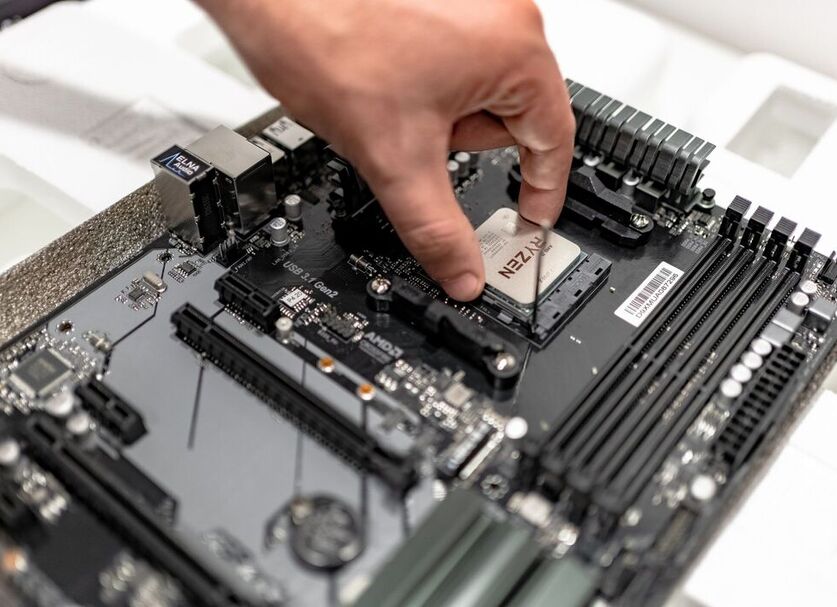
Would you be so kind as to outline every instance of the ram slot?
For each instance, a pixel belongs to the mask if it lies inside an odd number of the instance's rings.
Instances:
[[[711,354],[715,360],[707,376],[702,377],[699,389],[668,424],[657,426],[647,441],[634,455],[610,486],[611,495],[619,495],[622,506],[633,500],[645,486],[686,431],[707,404],[712,395],[718,388],[729,369],[782,306],[799,280],[799,274],[783,268],[777,276],[769,280],[764,290],[758,293],[749,306],[742,306],[735,325],[724,330],[718,341],[707,349],[707,356]],[[759,311],[754,317],[742,323],[743,312],[748,307]]]
[[[381,445],[358,424],[314,393],[304,391],[302,387],[269,361],[224,329],[217,325],[207,316],[190,304],[186,304],[173,314],[172,321],[180,338],[210,360],[219,368],[261,397],[273,407],[319,438],[358,467],[378,476],[398,492],[403,493],[413,486],[417,479],[415,462],[391,452]]]
[[[65,440],[61,429],[49,418],[34,417],[20,425],[19,433],[34,460],[58,479],[68,491],[133,547],[137,552],[174,577],[199,604],[211,607],[235,607],[252,603],[252,598],[246,588],[233,589],[229,580],[225,580],[183,547],[180,540],[124,481],[98,462],[93,455],[74,443]]]
[[[762,263],[737,273],[691,328],[685,327],[687,334],[675,343],[676,347],[673,352],[669,349],[661,351],[651,368],[651,372],[638,381],[639,392],[620,404],[628,409],[621,422],[600,444],[600,448],[593,456],[586,469],[600,480],[610,479],[634,452],[651,429],[662,424],[661,416],[687,384],[696,370],[695,358],[702,358],[706,347],[699,344],[713,344],[712,335],[717,335],[729,326],[738,311],[733,304],[738,300],[749,301],[768,279],[774,268],[770,264]],[[655,386],[654,391],[648,394],[650,386]],[[748,259],[752,257],[752,252],[746,251]]]
[[[633,421],[641,410],[637,405],[664,369],[672,369],[669,364],[696,330],[706,326],[706,322],[733,288],[739,287],[746,276],[746,272],[753,255],[752,251],[742,250],[730,259],[730,263],[724,266],[718,274],[720,279],[711,291],[707,292],[703,297],[693,299],[683,319],[688,321],[672,327],[664,341],[659,341],[656,346],[645,351],[635,365],[629,379],[607,396],[587,425],[566,448],[574,454],[573,467],[595,475],[600,462],[609,460],[613,453],[613,447],[608,445],[613,434],[633,425]]]
[[[585,445],[583,440],[575,441],[578,435],[588,438],[609,411],[600,409],[603,401],[618,402],[633,385],[630,377],[640,373],[650,361],[644,356],[648,349],[654,346],[660,339],[671,335],[673,329],[687,325],[692,312],[703,302],[702,295],[707,281],[714,285],[725,280],[723,269],[729,267],[735,260],[728,254],[731,244],[728,240],[717,239],[695,265],[675,286],[674,290],[663,302],[650,322],[617,357],[600,377],[578,400],[576,405],[570,409],[568,417],[561,421],[546,451],[553,454],[560,454],[565,463],[574,457],[571,445]]]
[[[566,556],[557,560],[547,560],[540,564],[503,607],[583,607],[589,605],[595,594],[601,577],[600,570],[571,556]]]
[[[474,492],[453,491],[429,516],[413,535],[380,570],[370,586],[355,604],[356,607],[499,607],[505,604],[529,573],[540,561],[542,547],[534,540],[531,528],[515,522],[498,520],[484,510],[481,497]]]

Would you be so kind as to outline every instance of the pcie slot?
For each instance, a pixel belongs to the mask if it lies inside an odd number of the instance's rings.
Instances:
[[[106,429],[127,445],[131,445],[147,432],[141,415],[123,398],[99,380],[94,378],[87,383],[77,387],[76,394],[81,400],[83,407],[89,411]]]
[[[773,287],[760,294],[752,306],[760,311],[753,319],[745,323],[739,322],[723,336],[723,342],[714,344],[710,351],[714,354],[715,360],[712,369],[702,382],[700,389],[682,408],[680,414],[669,427],[660,428],[647,444],[620,474],[619,482],[613,485],[613,489],[621,498],[622,507],[633,500],[650,480],[653,475],[705,406],[732,365],[748,347],[751,342],[781,307],[799,280],[799,274],[784,268],[772,283]]]
[[[635,364],[629,381],[625,381],[599,404],[594,415],[565,448],[574,454],[573,467],[594,474],[603,461],[612,463],[613,448],[608,449],[607,444],[613,432],[631,427],[637,415],[641,410],[638,405],[651,384],[664,369],[670,369],[671,360],[689,339],[691,334],[701,327],[735,286],[740,284],[753,255],[752,251],[740,250],[717,273],[718,281],[711,290],[692,300],[679,324],[671,326],[665,341],[657,342],[656,347],[645,351]]]
[[[218,293],[220,302],[231,306],[243,315],[245,319],[252,323],[263,331],[269,333],[273,332],[275,323],[282,313],[281,305],[260,291],[257,286],[247,279],[240,275],[229,272],[216,281],[215,288]]]
[[[697,346],[686,350],[687,356],[669,372],[668,362],[661,357],[659,370],[670,374],[669,383],[665,389],[657,391],[648,399],[632,409],[631,414],[609,440],[610,447],[604,447],[593,466],[599,478],[611,482],[619,471],[638,454],[640,447],[652,442],[654,433],[666,433],[666,424],[661,422],[662,415],[693,378],[706,357],[713,351],[722,334],[734,325],[741,310],[745,310],[753,304],[757,294],[763,291],[775,270],[775,263],[764,260],[754,268],[756,274],[749,273],[732,292],[725,294],[726,307],[721,309],[721,314],[710,322],[705,322],[690,340]],[[686,407],[685,402],[680,409],[681,414]],[[606,458],[602,457],[605,453],[610,455]],[[743,301],[744,305],[735,305]]]
[[[204,355],[219,368],[248,388],[258,394],[272,406],[298,423],[358,467],[375,474],[399,492],[405,492],[417,481],[416,470],[413,462],[384,448],[359,425],[315,394],[303,391],[299,384],[262,356],[216,324],[207,316],[190,304],[186,304],[173,313],[172,320],[181,339]]]
[[[723,264],[732,263],[727,254],[732,245],[729,240],[716,239],[714,243],[676,285],[671,294],[665,299],[647,325],[631,343],[611,362],[599,381],[593,384],[579,399],[567,418],[559,423],[557,431],[551,440],[549,451],[563,451],[563,446],[582,428],[601,400],[614,393],[634,369],[638,355],[642,354],[646,348],[654,344],[678,318],[688,317],[689,306],[697,305],[695,298],[709,279],[718,279],[718,268]]]
[[[151,510],[121,479],[99,464],[94,457],[79,446],[64,439],[62,430],[49,418],[33,417],[20,425],[19,433],[37,463],[53,474],[74,496],[126,540],[137,552],[174,577],[199,604],[214,607],[235,607],[247,604],[246,600],[235,593],[214,573],[185,549],[171,530],[167,528]]]

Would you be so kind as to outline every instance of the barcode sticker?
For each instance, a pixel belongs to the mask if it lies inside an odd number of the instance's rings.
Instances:
[[[664,298],[683,275],[682,271],[668,263],[662,262],[657,267],[641,285],[629,296],[615,312],[615,315],[638,328]]]

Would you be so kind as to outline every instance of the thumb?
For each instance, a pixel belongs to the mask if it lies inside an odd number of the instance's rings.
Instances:
[[[412,161],[408,158],[398,163],[389,163],[384,171],[372,171],[367,180],[387,216],[409,251],[421,264],[430,277],[440,284],[449,296],[460,301],[470,301],[479,296],[484,286],[484,269],[478,242],[473,228],[460,207],[454,195],[445,164],[447,145],[443,143],[415,155]]]

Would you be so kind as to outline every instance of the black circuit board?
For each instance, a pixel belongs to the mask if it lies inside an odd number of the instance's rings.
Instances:
[[[273,245],[267,225],[202,255],[172,233],[149,245],[146,251],[3,349],[0,358],[1,547],[5,573],[22,605],[396,605],[414,595],[438,605],[442,566],[476,575],[485,557],[466,552],[468,532],[511,560],[527,565],[512,578],[499,577],[462,604],[524,605],[510,593],[540,590],[550,570],[556,580],[572,566],[580,583],[560,605],[648,605],[662,602],[735,495],[748,472],[833,361],[835,284],[829,277],[834,261],[812,251],[810,232],[788,241],[761,224],[765,213],[747,220],[741,199],[724,211],[707,191],[638,204],[624,226],[595,220],[608,206],[592,203],[582,184],[596,174],[606,187],[620,168],[579,145],[571,187],[567,211],[554,229],[602,264],[603,272],[577,287],[571,304],[553,297],[554,323],[532,328],[484,299],[465,304],[448,300],[401,246],[374,200],[350,200],[328,149],[280,194],[302,195],[302,218],[290,223],[288,243]],[[500,207],[514,208],[518,157],[512,149],[481,154],[453,182],[463,209],[476,227]],[[464,563],[411,561],[409,574],[397,564],[430,537],[434,517],[446,516],[451,538],[470,515],[460,544]],[[461,513],[441,513],[438,504],[468,499]]]

